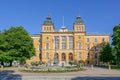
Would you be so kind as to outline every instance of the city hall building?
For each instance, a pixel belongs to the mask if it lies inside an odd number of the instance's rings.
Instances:
[[[86,64],[92,64],[96,65],[99,64],[99,53],[101,49],[102,49],[106,42],[109,42],[109,34],[90,34],[86,33],[85,29],[85,25],[83,21],[80,16],[77,16],[75,21],[74,22],[73,26],[73,30],[69,30],[64,26],[63,26],[58,30],[59,31],[55,30],[54,22],[53,24],[52,20],[50,16],[47,16],[46,20],[43,22],[42,27],[42,32],[39,34],[37,34],[31,35],[31,38],[33,38],[33,43],[36,51],[36,55],[29,60],[25,61],[29,64],[33,61],[43,61],[47,63],[50,63],[50,65],[60,65],[58,66],[65,65],[65,66],[69,65],[69,62],[72,61],[76,60],[78,61],[82,61]]]

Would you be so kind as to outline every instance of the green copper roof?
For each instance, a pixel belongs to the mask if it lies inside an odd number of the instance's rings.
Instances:
[[[50,16],[48,15],[46,19],[43,23],[43,25],[49,24],[53,25],[52,21]]]
[[[74,24],[84,24],[84,23],[80,16],[77,16],[75,21]]]

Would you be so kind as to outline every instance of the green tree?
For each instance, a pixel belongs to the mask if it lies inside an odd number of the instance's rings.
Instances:
[[[116,58],[117,64],[120,64],[120,24],[118,25],[116,25],[113,29],[112,42],[113,47],[114,46],[116,53]]]
[[[3,66],[4,65],[3,62],[7,62],[12,58],[6,53],[7,49],[6,48],[8,44],[5,40],[5,36],[1,31],[0,33],[0,62]]]
[[[14,60],[22,62],[26,60],[26,59],[30,59],[31,57],[35,55],[35,50],[33,45],[33,41],[32,39],[26,30],[21,26],[16,26],[18,27],[11,27],[10,29],[2,31],[4,32],[1,34],[5,36],[4,37],[3,39],[5,40],[3,41],[2,39],[0,40],[4,42],[5,41],[5,43],[3,45],[4,48],[1,50],[3,51],[0,55],[0,59],[2,59],[2,55],[5,55],[4,59],[8,61],[6,62],[8,62],[12,63]],[[3,36],[0,36],[2,37],[3,37]],[[7,43],[7,47],[6,45]],[[3,61],[4,63],[4,60]]]
[[[100,51],[99,60],[106,63],[111,63],[114,59],[114,57],[112,53],[112,48],[108,42],[105,46],[106,47],[102,47],[104,48]]]

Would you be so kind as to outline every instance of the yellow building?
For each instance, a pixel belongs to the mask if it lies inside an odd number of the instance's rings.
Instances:
[[[31,36],[33,39],[33,43],[36,50],[36,56],[33,57],[29,60],[27,60],[28,65],[29,64],[33,61],[45,61],[46,63],[50,63],[52,65],[63,65],[67,66],[70,60],[71,61],[76,60],[80,61],[81,60],[85,62],[87,64],[92,64],[97,65],[99,63],[98,59],[99,53],[102,48],[105,44],[107,42],[109,42],[109,34],[87,34],[85,30],[85,26],[83,21],[80,16],[77,16],[75,21],[73,25],[73,29],[72,31],[68,30],[65,26],[62,26],[59,31],[56,31],[53,23],[50,16],[47,16],[46,20],[43,22],[42,27],[42,32],[39,34],[31,35]]]

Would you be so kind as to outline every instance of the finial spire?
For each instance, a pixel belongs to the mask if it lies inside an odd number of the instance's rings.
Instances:
[[[78,17],[80,17],[80,11],[78,9]]]
[[[50,10],[48,10],[48,17],[50,17]]]

